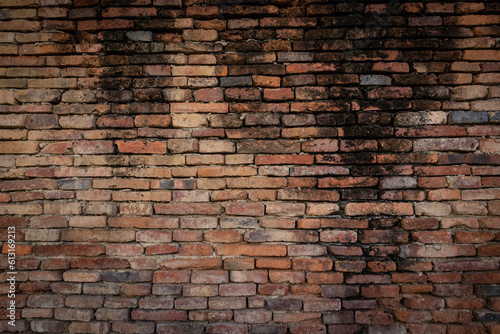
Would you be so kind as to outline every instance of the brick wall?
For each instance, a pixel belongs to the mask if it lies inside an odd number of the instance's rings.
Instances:
[[[500,333],[500,275],[499,269],[500,160],[500,97],[499,2],[445,2],[282,0],[239,1],[193,0],[0,0],[0,185],[1,269],[1,332],[146,333],[249,333],[488,334]],[[15,227],[15,299],[9,297],[9,262],[9,227]],[[16,326],[8,325],[9,303],[16,300]]]

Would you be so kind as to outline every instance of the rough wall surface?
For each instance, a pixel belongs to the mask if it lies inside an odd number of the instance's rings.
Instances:
[[[1,332],[148,333],[276,333],[463,334],[500,333],[499,236],[500,220],[500,126],[499,2],[435,2],[287,0],[235,1],[189,0],[0,0],[0,222],[3,253],[1,260]],[[15,302],[16,326],[8,325],[11,302]],[[15,299],[10,293],[14,275]]]

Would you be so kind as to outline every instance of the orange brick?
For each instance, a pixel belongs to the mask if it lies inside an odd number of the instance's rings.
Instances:
[[[166,142],[138,141],[126,141],[120,140],[115,142],[119,152],[123,153],[144,154],[166,154]]]

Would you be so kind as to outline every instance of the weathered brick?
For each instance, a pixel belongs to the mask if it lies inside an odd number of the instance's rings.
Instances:
[[[251,310],[250,308],[245,310],[234,310],[234,318],[235,322],[240,323],[265,323],[272,320],[272,312],[268,310],[260,309]]]
[[[166,142],[140,141],[126,141],[120,140],[115,142],[117,146],[119,152],[123,153],[144,154],[162,154],[166,153]]]
[[[264,214],[264,205],[262,204],[243,203],[239,203],[235,202],[237,203],[230,203],[226,205],[226,214],[232,215],[253,216],[263,216]]]
[[[414,142],[414,150],[417,151],[475,151],[479,144],[478,141],[472,138],[462,138],[456,139],[419,139]]]
[[[23,103],[30,103],[51,102],[58,102],[61,97],[60,91],[54,90],[29,89],[27,90],[20,90],[16,91],[15,95],[15,99]],[[13,97],[9,91],[4,97],[4,103],[9,103],[13,104]]]
[[[471,246],[452,246],[444,245],[437,249],[432,246],[425,246],[417,248],[412,246],[403,246],[402,252],[405,256],[424,257],[444,257],[467,256],[475,255],[475,249]]]
[[[281,101],[292,100],[294,97],[294,93],[292,89],[288,88],[272,88],[268,89],[264,89],[263,97],[264,101]]]
[[[216,255],[231,255],[235,256],[239,255],[254,256],[284,256],[286,253],[286,246],[282,245],[261,245],[242,244],[238,245],[220,245],[216,246]]]
[[[154,204],[154,210],[156,214],[172,214],[176,215],[197,214],[218,214],[222,212],[222,208],[216,204],[194,203],[196,204],[174,203],[169,204]]]
[[[374,186],[378,184],[378,179],[370,177],[343,177],[335,178],[324,178],[320,179],[318,183],[318,187],[323,188],[340,188],[361,187],[369,187]]]
[[[416,188],[417,186],[417,179],[412,177],[389,177],[385,178],[382,178],[380,182],[380,188],[383,189],[401,189]]]
[[[413,206],[409,203],[387,203],[383,204],[381,203],[377,204],[373,203],[348,203],[345,208],[345,213],[348,215],[378,215],[382,214],[391,215],[413,215]]]
[[[305,211],[305,205],[301,203],[280,203],[276,202],[278,203],[273,203],[266,205],[266,214],[272,215],[283,216],[300,216],[304,215]]]
[[[357,238],[357,233],[353,231],[322,231],[320,234],[320,240],[324,242],[338,242],[349,243],[356,242]]]
[[[450,214],[451,212],[451,207],[450,205],[446,203],[432,202],[427,202],[425,203],[416,203],[415,206],[415,214],[417,215],[434,216],[446,216]]]
[[[362,231],[360,235],[360,242],[365,243],[390,243],[388,244],[396,243],[394,244],[402,243],[406,243],[408,240],[408,233],[403,231],[392,230],[388,231],[380,230],[368,230],[366,231]]]
[[[187,312],[178,310],[139,310],[135,309],[137,310],[132,311],[131,316],[132,320],[139,320],[160,321],[183,321],[187,320]]]
[[[332,269],[333,263],[331,259],[323,258],[317,258],[315,259],[292,259],[292,269],[300,271],[300,270],[313,271],[328,271]]]
[[[42,332],[63,332],[67,331],[69,324],[68,322],[55,320],[43,319],[40,320],[36,319],[30,324],[30,328],[35,331]]]
[[[101,154],[114,153],[114,147],[112,141],[78,141],[73,143],[73,152],[77,154]]]
[[[74,230],[67,230],[63,231],[61,236],[62,240],[69,241],[99,242],[126,242],[135,240],[135,231],[127,230],[120,231],[98,230]]]
[[[262,230],[248,231],[244,236],[244,241],[254,242],[277,241],[307,242],[314,242],[318,240],[318,235],[312,231],[291,231],[273,230],[270,229],[266,230]]]

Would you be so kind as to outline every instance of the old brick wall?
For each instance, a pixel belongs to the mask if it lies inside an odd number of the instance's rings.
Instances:
[[[494,1],[450,2],[279,0],[0,0],[0,223],[2,244],[0,332],[146,333],[375,334],[499,334],[500,308],[499,236],[500,220],[500,112],[500,4]],[[8,228],[15,227],[15,299],[9,297]],[[16,327],[8,325],[9,302],[15,300]]]

